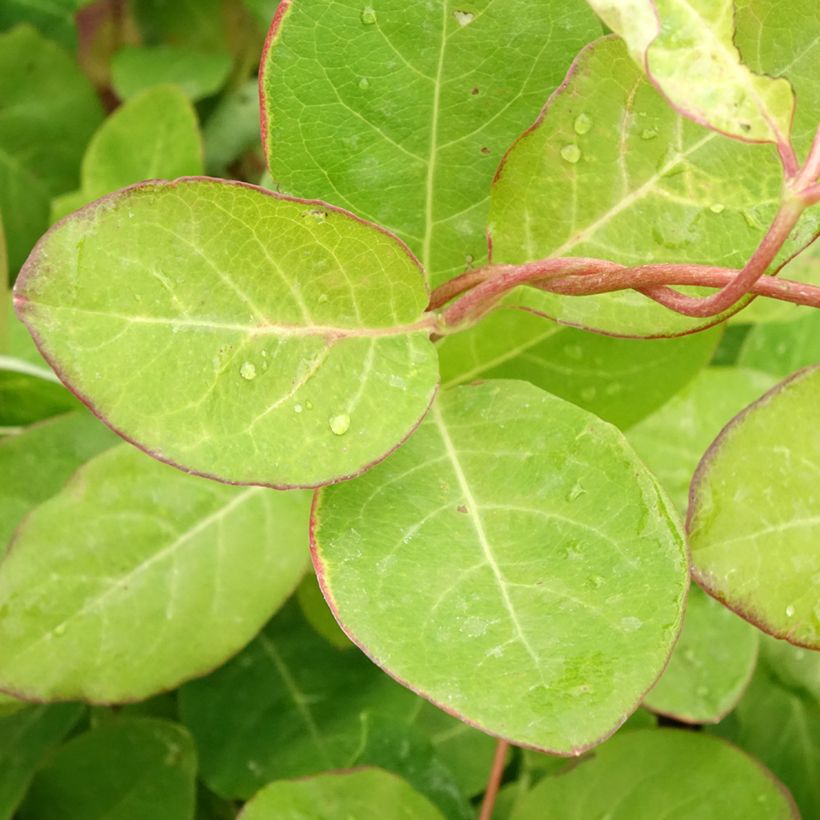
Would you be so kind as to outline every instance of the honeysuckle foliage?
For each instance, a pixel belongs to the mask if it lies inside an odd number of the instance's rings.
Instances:
[[[811,0],[335,0],[135,0],[88,5],[80,0],[8,0],[0,19],[0,818],[156,817],[171,820],[302,817],[415,818],[657,817],[661,807],[692,817],[811,818],[820,812],[815,766],[820,749],[820,437],[820,270],[815,239],[820,231],[820,18]]]

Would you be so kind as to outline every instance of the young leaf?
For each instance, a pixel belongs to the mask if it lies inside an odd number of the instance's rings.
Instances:
[[[794,95],[788,81],[754,73],[743,62],[735,43],[734,0],[588,0],[608,25],[625,40],[633,57],[676,109],[693,120],[721,132],[743,140],[788,143],[795,105]]]
[[[304,622],[295,603],[290,602],[240,655],[206,678],[187,684],[180,692],[180,715],[196,739],[201,761],[201,777],[211,790],[223,797],[246,799],[275,777],[299,777],[330,769],[352,766],[362,742],[361,713],[369,711],[405,719],[415,712],[416,698],[379,671],[359,653],[335,650]]]
[[[676,396],[654,414],[629,430],[627,437],[683,514],[687,510],[689,489],[694,472],[703,453],[725,424],[744,408],[759,398],[775,384],[775,380],[766,374],[740,368],[722,368],[714,367],[703,370]]]
[[[627,265],[669,262],[743,267],[760,241],[780,202],[783,175],[774,148],[741,143],[704,129],[678,116],[642,75],[619,40],[606,37],[585,48],[577,58],[565,84],[553,96],[537,122],[509,149],[493,187],[490,220],[493,262],[519,263],[549,256],[600,256]],[[528,287],[512,293],[509,302],[569,323],[617,335],[650,337],[679,334],[716,323],[714,318],[694,319],[680,316],[633,291],[587,297],[559,296]],[[779,265],[813,239],[820,225],[816,208],[805,213],[777,260]]]
[[[8,244],[9,264],[13,278],[34,243],[47,226],[51,197],[76,187],[79,162],[88,140],[103,117],[102,110],[93,88],[72,59],[58,47],[27,26],[21,26],[0,37],[0,203]]]
[[[538,111],[546,95],[557,86],[578,49],[601,32],[596,18],[584,4],[553,0],[509,0],[502,4],[481,0],[464,7],[455,0],[432,3],[382,3],[348,0],[318,6],[303,0],[287,0],[280,5],[270,31],[261,76],[264,139],[272,178],[288,192],[323,199],[347,208],[396,232],[418,255],[435,285],[484,260],[488,189],[502,152]]]
[[[230,176],[229,166],[246,151],[254,149],[261,155],[258,83],[254,78],[240,87],[223,95],[205,123],[203,133],[207,173],[214,176]]]
[[[29,23],[50,39],[58,42],[64,49],[75,49],[77,44],[77,29],[75,21],[75,14],[82,7],[90,4],[93,0],[3,0],[0,10],[0,31],[4,31],[22,23]]]
[[[511,820],[542,820],[546,817],[610,817],[614,820],[655,820],[664,807],[673,807],[679,817],[741,817],[745,820],[797,820],[799,816],[788,792],[765,768],[730,745],[703,734],[668,729],[635,731],[620,735],[602,746],[590,757],[562,776],[545,778],[515,809]]]
[[[664,674],[644,700],[644,705],[657,712],[683,722],[699,724],[719,722],[739,701],[755,669],[758,646],[758,631],[713,599],[707,596],[694,585],[690,590],[683,630]]]
[[[129,820],[136,817],[149,817],[155,820],[193,820],[196,752],[192,739],[184,728],[171,722],[152,719],[132,719],[113,722],[83,734],[64,745],[37,775],[20,813],[21,820],[40,820],[47,817],[51,820],[102,820]]]
[[[358,820],[443,820],[443,815],[424,797],[416,792],[402,779],[383,770],[366,768],[358,771],[329,773],[296,781],[281,780],[268,785],[249,802],[240,816],[241,820],[268,820],[275,818],[349,817]]]
[[[133,187],[96,204],[54,227],[38,245],[15,289],[16,308],[61,378],[114,429],[160,459],[229,482],[277,486],[311,486],[355,475],[383,457],[410,433],[428,408],[437,384],[436,356],[424,311],[428,296],[416,262],[394,237],[343,212],[318,203],[283,198],[240,184],[191,179]]]
[[[468,330],[444,338],[437,344],[443,386],[448,387],[478,379],[505,378],[526,380],[579,406],[624,429],[638,422],[678,392],[711,358],[723,331],[711,331],[676,339],[642,340],[619,339],[559,326],[526,312],[499,309]]]
[[[41,705],[31,707],[0,719],[0,820],[11,820],[24,797],[32,778],[48,756],[78,722],[85,712],[85,708],[77,704]]]
[[[175,46],[161,45],[157,46],[131,46],[120,49],[112,60],[112,84],[118,96],[127,100],[158,85],[173,84],[194,102],[217,93],[227,80],[231,67],[230,56],[222,53],[211,53]]]
[[[677,635],[688,576],[681,535],[667,499],[618,431],[588,413],[525,383],[496,381],[447,390],[410,441],[387,461],[355,482],[322,489],[315,497],[312,530],[314,561],[325,595],[350,637],[389,673],[430,700],[477,727],[520,744],[569,755],[594,745],[621,723],[660,674]]]
[[[0,555],[4,552],[6,545],[14,530],[29,511],[58,492],[74,471],[90,459],[119,441],[112,433],[89,414],[81,409],[33,426],[18,435],[0,441],[0,475],[4,476],[0,489]]]
[[[803,367],[820,363],[820,312],[812,311],[790,321],[765,324],[753,327],[744,341],[740,351],[738,360],[741,365],[757,369],[781,378]]]
[[[773,389],[730,422],[705,453],[692,482],[687,530],[695,577],[704,589],[765,631],[799,645],[820,649],[820,552],[816,549],[820,526],[820,502],[813,491],[820,471],[820,438],[815,434],[816,409],[820,403],[820,366],[802,370]]]
[[[707,730],[727,738],[761,761],[789,787],[805,818],[815,817],[820,806],[820,780],[817,776],[820,741],[820,654],[797,648],[769,639],[761,641],[761,661],[747,693],[734,712],[726,720]],[[784,670],[797,673],[803,680],[784,674]]]
[[[295,587],[304,570],[307,556],[304,540],[308,496],[301,493],[275,493],[263,489],[230,487],[188,476],[159,463],[124,444],[98,456],[78,471],[64,490],[34,511],[17,532],[0,571],[0,689],[38,699],[79,699],[106,703],[145,698],[213,668],[246,644]]]
[[[23,427],[38,421],[81,408],[75,398],[60,384],[59,380],[47,366],[34,365],[17,358],[0,355],[0,428]]]

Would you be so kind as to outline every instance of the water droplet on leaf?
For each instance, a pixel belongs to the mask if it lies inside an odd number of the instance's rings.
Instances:
[[[363,77],[359,80],[358,85],[359,89],[363,90],[367,90],[370,85],[369,78]]]
[[[642,140],[652,140],[658,136],[658,131],[655,127],[643,129],[640,135]]]
[[[372,25],[376,23],[376,13],[372,6],[366,6],[362,11],[360,17],[362,22],[366,25]]]
[[[328,298],[327,294],[323,293],[318,297],[318,303],[322,304],[327,302]]]
[[[792,605],[788,605],[785,611],[786,616],[790,618],[794,616],[795,612],[795,607]]]
[[[304,407],[300,404],[298,402],[294,407],[294,412],[298,414],[303,412]]]
[[[338,436],[344,435],[348,430],[350,426],[350,417],[347,413],[334,416],[329,419],[329,425],[332,432]]]
[[[562,158],[569,163],[574,164],[580,160],[581,156],[581,151],[577,145],[573,143],[564,146],[560,152]]]
[[[579,135],[583,135],[589,132],[592,126],[592,120],[587,114],[581,113],[576,118],[574,122],[574,130]]]
[[[724,210],[725,206],[720,203],[715,203],[710,205],[709,209],[712,213],[716,214],[720,214]]]
[[[257,372],[255,365],[250,362],[244,362],[240,368],[240,376],[244,379],[250,381],[256,378]]]
[[[587,492],[580,481],[576,481],[567,496],[567,501],[573,501]]]

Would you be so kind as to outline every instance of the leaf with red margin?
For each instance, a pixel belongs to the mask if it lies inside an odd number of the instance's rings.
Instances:
[[[411,440],[387,461],[357,481],[317,491],[312,519],[312,554],[323,591],[347,634],[375,661],[399,681],[470,724],[515,743],[565,755],[577,754],[611,734],[635,708],[663,669],[679,630],[689,575],[682,537],[670,503],[619,432],[589,413],[523,382],[492,381],[445,391]]]
[[[645,78],[617,37],[598,40],[580,53],[563,84],[550,99],[536,123],[511,147],[499,168],[491,195],[490,232],[492,262],[519,263],[546,257],[577,256],[603,257],[626,265],[666,262],[742,267],[757,246],[780,204],[783,174],[773,146],[742,143],[703,128],[679,116]],[[726,316],[694,319],[675,314],[634,291],[583,297],[554,295],[526,286],[509,295],[508,303],[555,318],[560,322],[614,335],[648,337],[679,335],[710,326]],[[775,268],[812,241],[820,228],[820,214],[807,210],[780,252]]]
[[[800,646],[820,649],[820,498],[816,491],[820,469],[820,438],[816,433],[817,409],[820,404],[820,367],[811,367],[794,374],[746,409],[724,428],[702,459],[692,483],[687,528],[694,575],[705,590],[764,631]]]
[[[438,380],[436,354],[430,339],[430,318],[424,315],[428,294],[416,260],[396,237],[343,211],[318,203],[286,198],[243,184],[193,178],[169,183],[143,183],[98,201],[56,225],[38,244],[15,287],[16,309],[60,378],[114,430],[155,457],[188,471],[228,482],[283,487],[319,485],[353,476],[381,459],[413,431],[431,402]]]

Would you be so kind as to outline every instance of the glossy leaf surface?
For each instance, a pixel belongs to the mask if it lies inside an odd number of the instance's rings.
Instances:
[[[71,730],[83,715],[84,707],[74,704],[29,706],[13,715],[0,718],[0,819],[11,820],[24,796],[37,770]]]
[[[48,225],[49,204],[53,196],[76,187],[78,164],[88,140],[102,118],[102,111],[92,86],[67,54],[28,26],[21,26],[0,36],[0,204],[7,238],[10,270],[13,278],[35,241]]]
[[[342,212],[318,204],[278,198],[257,188],[208,180],[183,180],[172,184],[150,183],[116,194],[54,227],[40,242],[15,291],[17,309],[62,377],[113,428],[162,460],[226,481],[278,486],[311,486],[353,475],[380,459],[410,433],[430,404],[437,381],[436,355],[422,314],[428,298],[417,263],[395,238]]]
[[[21,820],[39,820],[46,817],[55,820],[130,820],[139,816],[157,820],[193,820],[196,752],[190,736],[179,724],[157,720],[127,720],[123,719],[100,727],[78,736],[61,748],[36,777],[20,814]]]
[[[782,172],[773,146],[744,144],[705,129],[678,116],[642,74],[618,39],[606,38],[586,47],[576,59],[567,82],[551,99],[538,122],[516,142],[506,156],[493,188],[490,221],[493,262],[519,263],[549,256],[597,256],[627,265],[668,262],[742,267],[757,246],[776,210],[781,194]],[[625,336],[658,336],[679,334],[714,323],[714,319],[692,319],[675,314],[634,291],[586,297],[550,295],[531,287],[520,289],[507,298],[513,302],[567,323]],[[818,227],[817,210],[806,212],[781,253],[781,261],[811,241]]]
[[[701,586],[749,620],[771,634],[811,648],[820,648],[820,553],[816,547],[820,530],[820,499],[817,495],[817,476],[820,471],[820,439],[816,434],[816,415],[820,400],[820,368],[808,368],[782,383],[732,421],[715,440],[699,466],[693,482],[687,530],[694,571]]]
[[[260,488],[235,488],[184,475],[123,444],[97,457],[76,473],[65,489],[32,513],[20,528],[0,572],[0,688],[34,698],[73,699],[107,702],[141,699],[213,668],[246,644],[295,587],[306,565],[305,527],[309,497],[301,493],[277,493]]]
[[[758,646],[758,631],[693,585],[689,593],[683,630],[664,674],[644,700],[644,706],[682,722],[698,724],[718,722],[737,704],[750,680],[756,666]]]
[[[713,367],[703,370],[679,393],[655,413],[628,431],[628,438],[683,514],[687,509],[690,484],[696,468],[704,452],[726,423],[774,385],[775,381],[771,376],[750,369]]]
[[[702,734],[667,729],[631,732],[621,735],[596,750],[596,754],[561,776],[546,778],[525,798],[512,814],[513,820],[542,820],[546,817],[583,818],[606,816],[612,820],[657,820],[659,807],[675,807],[678,816],[693,820],[704,820],[721,817],[742,817],[748,820],[784,820],[798,817],[788,792],[765,768],[732,746]]]
[[[444,338],[438,345],[442,383],[445,388],[478,379],[505,378],[525,380],[573,403],[624,429],[644,418],[680,390],[710,359],[721,335],[720,331],[709,331],[677,339],[644,340],[616,339],[561,326],[527,312],[500,310],[492,313],[470,329]]]
[[[349,635],[388,672],[421,694],[478,727],[516,742],[568,755],[593,744],[618,726],[661,672],[679,627],[687,574],[679,528],[665,496],[616,430],[581,409],[523,382],[496,381],[446,390],[413,438],[386,462],[359,480],[320,491],[313,509],[313,557],[326,597]]]
[[[202,780],[215,792],[223,797],[247,799],[272,779],[303,776],[352,765],[362,744],[362,714],[367,711],[408,719],[414,712],[416,698],[379,671],[359,653],[335,649],[305,624],[295,603],[288,604],[241,654],[204,679],[187,684],[180,692],[180,710],[183,721],[191,729],[200,752]]]
[[[277,781],[267,786],[249,802],[241,815],[241,820],[269,820],[274,817],[283,820],[306,820],[310,818],[349,817],[359,820],[442,820],[443,816],[432,804],[400,778],[383,770],[367,768],[358,771],[330,773],[295,781]]]
[[[499,159],[514,137],[533,119],[549,92],[557,86],[578,49],[601,32],[596,18],[584,4],[557,0],[480,0],[465,7],[453,0],[430,3],[382,2],[370,4],[353,0],[318,6],[301,0],[280,4],[263,61],[263,130],[272,177],[287,193],[319,198],[347,208],[396,232],[418,255],[435,285],[484,260],[489,187]]]
[[[82,410],[55,418],[34,426],[17,435],[0,441],[0,474],[3,478],[0,488],[0,554],[4,551],[13,531],[29,511],[58,492],[76,469],[99,453],[117,443],[117,438],[89,414]]]

